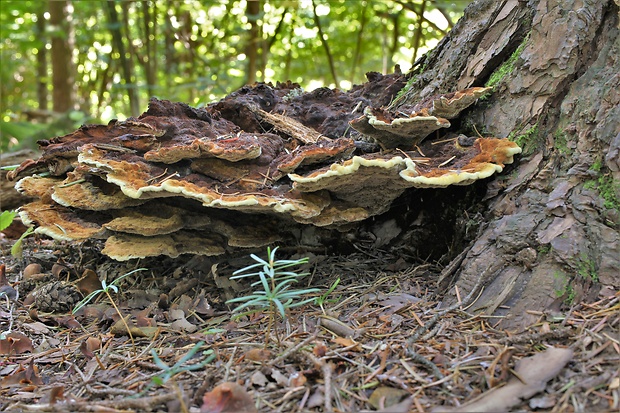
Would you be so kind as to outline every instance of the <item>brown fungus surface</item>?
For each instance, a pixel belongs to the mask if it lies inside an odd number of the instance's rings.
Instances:
[[[138,117],[102,125],[87,125],[68,135],[39,142],[43,152],[39,159],[26,161],[12,174],[20,191],[40,199],[21,208],[22,219],[37,226],[37,232],[61,240],[106,239],[103,253],[117,260],[163,255],[175,257],[181,254],[219,255],[240,248],[253,248],[284,240],[294,242],[307,226],[345,229],[358,222],[389,210],[393,200],[411,187],[443,187],[468,184],[502,170],[520,150],[513,142],[494,138],[434,138],[458,114],[488,90],[477,88],[432,97],[411,108],[410,113],[392,112],[387,105],[407,81],[400,73],[386,76],[369,72],[367,83],[348,92],[323,88],[305,94],[295,83],[261,84],[243,87],[215,104],[196,109],[185,104],[153,99],[147,112]],[[49,172],[52,178],[37,178],[39,172]]]

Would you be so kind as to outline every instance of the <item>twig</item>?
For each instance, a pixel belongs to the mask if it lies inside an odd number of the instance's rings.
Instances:
[[[318,337],[316,332],[297,344],[289,348],[271,362],[268,364],[275,365],[287,358],[290,354],[295,352],[299,350],[300,348],[305,346]]]

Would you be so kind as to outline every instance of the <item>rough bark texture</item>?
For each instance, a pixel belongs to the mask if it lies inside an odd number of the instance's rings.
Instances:
[[[403,104],[434,93],[481,85],[513,54],[518,55],[513,69],[498,83],[492,96],[469,113],[469,122],[484,134],[515,139],[526,149],[517,169],[504,183],[496,180],[488,190],[485,219],[476,238],[444,271],[441,282],[446,289],[455,283],[463,298],[482,276],[485,288],[473,309],[502,316],[502,327],[515,328],[529,324],[537,318],[526,310],[555,311],[562,305],[596,293],[601,285],[620,286],[619,184],[620,180],[620,57],[618,5],[615,1],[587,0],[556,0],[508,1],[482,0],[472,4],[451,33],[424,62],[424,71],[415,78]],[[455,288],[448,288],[445,303],[456,301]]]

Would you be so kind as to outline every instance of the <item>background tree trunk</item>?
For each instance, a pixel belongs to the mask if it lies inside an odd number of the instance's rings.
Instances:
[[[470,111],[466,121],[483,134],[514,139],[525,149],[512,174],[491,182],[485,198],[484,219],[474,240],[445,268],[440,281],[446,292],[445,305],[457,300],[456,290],[463,298],[480,279],[485,288],[472,309],[501,317],[502,328],[518,328],[534,322],[540,315],[527,310],[555,312],[563,305],[596,296],[602,285],[620,286],[620,159],[620,49],[618,3],[611,0],[549,0],[509,1],[481,0],[470,5],[461,20],[433,52],[418,64],[427,69],[418,74],[403,103],[412,102],[434,93],[484,85],[492,75],[506,74],[490,97]],[[514,67],[501,64],[511,59]]]
[[[73,108],[74,100],[74,70],[72,56],[72,52],[73,46],[69,10],[69,2],[66,0],[58,0],[56,1],[49,1],[50,21],[51,31],[52,55],[51,59],[52,65],[52,77],[53,91],[52,95],[53,105],[53,110],[57,112],[67,112]]]
[[[248,35],[248,41],[246,49],[246,54],[248,63],[246,77],[246,84],[253,84],[257,79],[257,73],[259,54],[259,50],[261,43],[261,39],[259,21],[261,9],[261,0],[251,0],[247,2],[246,14],[251,26]]]

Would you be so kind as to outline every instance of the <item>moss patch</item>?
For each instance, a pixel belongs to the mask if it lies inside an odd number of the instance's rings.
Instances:
[[[524,49],[530,36],[529,32],[524,38],[521,43],[517,48],[505,62],[491,74],[485,85],[487,87],[494,87],[499,84],[502,80],[514,70],[517,60],[520,56]]]
[[[537,149],[541,142],[539,131],[538,122],[536,124],[525,131],[524,133],[517,135],[515,131],[511,132],[508,137],[508,139],[513,141],[519,145],[522,149],[525,156],[532,154]]]

